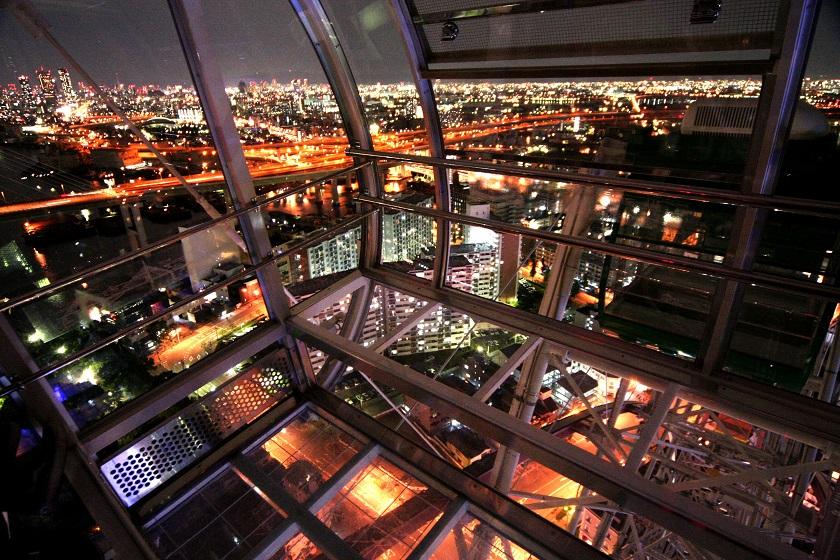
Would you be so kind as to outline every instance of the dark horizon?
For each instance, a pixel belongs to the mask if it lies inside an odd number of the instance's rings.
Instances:
[[[63,1],[41,0],[35,4],[50,24],[55,35],[93,76],[104,85],[126,84],[147,85],[189,85],[191,80],[166,3],[154,4],[112,0],[95,2],[88,0]],[[327,82],[309,41],[289,4],[260,2],[237,3],[226,0],[211,0],[205,4],[205,18],[215,40],[214,45],[226,85],[235,86],[240,81],[288,82],[300,78],[315,83]],[[382,0],[324,1],[333,20],[358,84],[411,82],[411,78],[398,31],[390,24],[388,9]],[[17,76],[23,73],[35,81],[35,71],[40,65],[55,70],[68,64],[49,45],[32,37],[7,10],[0,13],[0,84],[17,83]],[[806,73],[808,77],[840,78],[840,3],[824,2],[822,8]],[[638,78],[614,78],[624,81],[643,80]],[[71,71],[74,85],[79,78]],[[700,59],[703,53],[693,53]]]

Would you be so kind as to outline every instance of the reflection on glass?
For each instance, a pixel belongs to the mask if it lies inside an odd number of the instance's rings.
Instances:
[[[285,197],[265,205],[263,209],[263,218],[270,241],[275,250],[285,250],[288,246],[324,231],[356,213],[356,207],[353,201],[353,194],[358,191],[358,184],[353,174],[315,185],[298,194]],[[279,189],[272,188],[265,192],[265,196],[272,197],[291,188],[301,186],[302,182],[282,183]]]
[[[481,558],[489,560],[539,560],[539,558],[509,539],[487,523],[481,521],[470,514],[466,514],[448,534],[443,541],[429,558],[433,560],[469,560],[473,558]]]
[[[242,557],[259,544],[261,540],[277,528],[286,516],[282,511],[247,484],[232,470],[228,468],[205,486],[196,494],[190,497],[146,531],[147,538],[161,558],[183,560],[202,558],[215,558]]]
[[[246,457],[274,480],[281,483],[284,489],[298,501],[303,503],[362,448],[362,443],[334,425],[324,420],[312,412],[304,411],[261,445],[247,453]]]
[[[236,243],[242,240],[234,228],[236,221],[228,220],[206,230],[200,231],[142,257],[136,258],[99,274],[91,276],[52,294],[21,305],[8,312],[9,320],[39,365],[46,366],[87,347],[136,323],[161,313],[182,301],[245,270],[250,258]],[[216,292],[208,294],[200,304],[223,306],[231,293],[229,288],[221,288]]]
[[[840,243],[840,221],[833,219],[779,212],[772,212],[767,218],[756,257],[755,270],[791,277],[801,280],[820,283],[827,283],[837,276],[840,265],[838,250]]]
[[[829,354],[837,329],[838,307],[835,302],[785,293],[753,286],[745,288],[745,294],[724,366],[725,369],[763,383],[828,401],[837,404],[836,390],[828,372],[831,368]]]
[[[386,553],[391,558],[405,558],[440,516],[448,501],[446,497],[426,486],[385,459],[377,458],[373,463],[355,477],[326,505],[318,513],[318,517],[353,549],[366,559],[375,559]]]
[[[381,0],[328,0],[323,2],[347,57],[356,80],[375,149],[408,153],[428,151],[428,145],[423,122],[423,114],[413,80],[410,63],[401,45],[402,41],[398,28],[391,15],[389,5]]]
[[[285,545],[272,556],[269,560],[311,560],[322,557],[321,552],[315,544],[302,533],[300,533],[295,536]]]
[[[569,306],[566,311],[565,320],[583,328],[597,331],[684,359],[694,359],[707,322],[711,298],[718,281],[709,276],[627,260],[588,251],[581,254],[579,275],[571,289]]]

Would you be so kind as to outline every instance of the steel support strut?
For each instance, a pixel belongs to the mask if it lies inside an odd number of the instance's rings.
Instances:
[[[404,44],[423,113],[423,118],[431,156],[435,158],[445,158],[443,135],[437,106],[431,81],[421,76],[421,72],[428,69],[422,39],[413,23],[405,0],[391,0],[390,5]],[[434,286],[441,287],[445,286],[449,258],[451,222],[443,219],[436,219],[437,226],[433,280]],[[451,194],[447,177],[447,171],[443,166],[433,166],[435,185],[435,201],[437,209],[451,210]]]
[[[236,126],[213,44],[204,17],[202,2],[195,0],[170,0],[169,5],[184,52],[220,162],[234,207],[238,210],[249,205],[257,196]],[[271,266],[260,269],[256,274],[262,296],[271,319],[282,324],[289,313],[289,302],[278,267]],[[258,262],[272,254],[272,246],[268,236],[262,212],[254,211],[240,217],[239,222],[248,251],[253,261]],[[292,351],[297,351],[291,341],[285,341],[285,345]],[[305,376],[295,379],[299,386],[306,382]]]
[[[373,145],[358,87],[343,49],[333,26],[320,0],[289,0],[311,42],[336,99],[350,146],[371,150]],[[379,264],[381,239],[380,216],[373,213],[364,223],[359,260],[360,269],[367,270]],[[344,326],[349,334],[360,332],[367,315],[367,305],[357,300],[361,297],[370,298],[370,290],[361,290],[355,293]],[[382,195],[381,179],[375,165],[364,168],[358,176],[360,191],[378,197]],[[340,364],[330,364],[329,375],[318,376],[332,383],[337,381]]]
[[[820,0],[790,0],[781,12],[772,53],[773,69],[763,75],[762,86],[741,191],[748,195],[768,196],[773,194],[779,175],[785,148],[798,99],[810,47],[814,33]],[[706,376],[722,368],[736,326],[744,295],[745,284],[724,278],[716,288],[697,360]],[[736,269],[750,271],[753,267],[769,210],[760,208],[738,207],[724,263]]]
[[[623,510],[635,512],[721,556],[740,559],[752,558],[803,559],[807,556],[791,548],[782,548],[767,542],[748,529],[660,486],[638,477],[629,477],[622,468],[605,462],[548,433],[529,425],[409,368],[304,320],[293,318],[289,322],[293,333],[308,343],[363,371],[372,378],[396,389],[429,406],[438,412],[455,418],[485,437],[495,440],[582,484],[613,501]]]

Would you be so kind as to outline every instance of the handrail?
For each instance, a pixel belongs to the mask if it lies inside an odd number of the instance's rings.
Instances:
[[[573,246],[665,267],[681,269],[722,278],[729,278],[745,284],[759,285],[767,288],[796,293],[812,297],[828,299],[834,302],[840,301],[840,287],[801,281],[765,273],[742,270],[725,265],[706,262],[676,255],[668,255],[654,251],[630,246],[594,241],[575,236],[553,232],[532,229],[517,225],[400,202],[382,199],[365,195],[358,195],[355,199],[362,202],[393,209],[411,212],[445,220],[476,226],[492,230],[560,244]]]
[[[345,154],[372,160],[383,160],[443,167],[459,170],[468,170],[542,180],[566,182],[588,187],[612,188],[625,191],[671,198],[677,198],[737,205],[825,217],[837,219],[840,214],[840,203],[786,197],[746,194],[738,192],[685,184],[667,183],[613,176],[587,175],[561,171],[456,159],[442,159],[425,156],[349,148]],[[597,163],[593,162],[592,168],[597,167]]]
[[[85,357],[90,355],[132,333],[149,325],[174,311],[192,303],[215,291],[228,286],[246,277],[251,276],[260,270],[275,263],[283,257],[300,251],[331,237],[336,232],[363,221],[376,212],[376,210],[370,210],[350,217],[325,231],[292,245],[233,275],[223,281],[203,289],[197,292],[191,296],[169,306],[165,309],[137,322],[131,324],[90,346],[70,355],[58,362],[37,371],[4,387],[0,394],[0,398],[4,397],[39,379],[50,375]]]
[[[193,234],[207,230],[223,222],[243,215],[277,201],[299,193],[327,181],[358,170],[370,165],[369,160],[323,176],[318,179],[303,184],[258,202],[259,197],[254,198],[251,203],[235,211],[227,213],[219,217],[185,229],[175,234],[163,238],[145,247],[105,261],[43,288],[36,289],[17,297],[9,299],[0,306],[1,313],[51,294],[91,276],[97,275],[172,244]]]

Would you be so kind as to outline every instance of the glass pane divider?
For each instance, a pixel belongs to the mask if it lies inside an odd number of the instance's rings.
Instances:
[[[321,522],[314,514],[298,503],[282,489],[283,488],[241,455],[231,462],[234,468],[244,479],[257,488],[282,509],[302,527],[303,533],[320,548],[326,551],[334,558],[346,558],[350,560],[361,560],[361,556],[350,548],[334,533]]]

